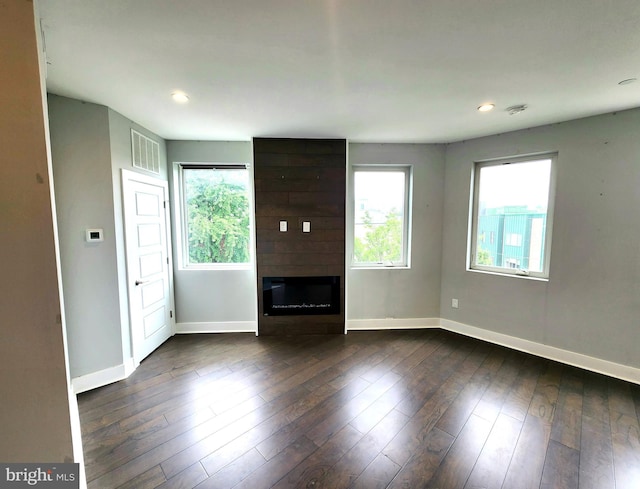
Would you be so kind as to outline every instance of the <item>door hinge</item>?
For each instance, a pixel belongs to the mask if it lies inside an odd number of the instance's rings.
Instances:
[[[170,310],[170,318],[173,318],[173,312],[174,311]]]
[[[166,201],[163,201],[163,208],[166,209]]]
[[[169,264],[169,259],[167,256],[166,261],[166,263]]]

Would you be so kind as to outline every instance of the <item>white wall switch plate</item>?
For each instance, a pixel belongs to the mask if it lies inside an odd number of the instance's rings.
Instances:
[[[287,232],[287,221],[283,221],[285,220],[279,222],[279,228],[280,232]]]
[[[310,223],[309,221],[305,221],[303,222],[302,231],[305,233],[309,233],[310,231]]]
[[[451,304],[452,308],[457,308],[459,307],[459,303],[457,298],[456,300],[455,298],[451,300]]]

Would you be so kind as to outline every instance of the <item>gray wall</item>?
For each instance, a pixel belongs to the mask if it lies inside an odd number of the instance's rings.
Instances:
[[[166,180],[167,173],[165,144],[163,140],[109,108],[64,97],[49,95],[49,115],[60,244],[62,273],[64,288],[71,377],[75,378],[124,364],[132,358],[131,347],[121,185],[121,172],[122,168],[134,171],[131,159],[131,127],[159,142],[161,174],[158,178]],[[104,241],[90,244],[85,241],[85,228],[104,228]]]
[[[78,415],[71,411],[64,339],[56,244],[56,225],[52,197],[51,168],[48,156],[46,109],[41,71],[43,64],[38,58],[34,4],[30,2],[0,2],[0,58],[2,66],[0,73],[0,151],[0,229],[0,309],[2,313],[0,351],[0,397],[2,401],[0,429],[0,461],[5,462],[73,462],[72,426],[78,427]],[[81,451],[76,452],[78,462],[82,460]]]
[[[362,319],[407,318],[438,318],[440,310],[440,298],[444,172],[444,146],[421,144],[366,144],[350,143],[348,151],[350,178],[352,165],[413,164],[412,246],[411,269],[355,269],[350,267],[353,245],[353,193],[349,183],[347,195],[347,320]]]
[[[48,99],[54,181],[55,185],[63,284],[65,292],[65,307],[71,377],[77,377],[123,363],[122,343],[116,246],[108,111],[106,107],[51,95]],[[85,228],[104,228],[104,241],[99,243],[86,243]]]
[[[640,366],[636,324],[640,312],[637,249],[640,233],[636,212],[640,205],[640,137],[640,109],[446,145],[349,143],[349,164],[412,164],[414,168],[412,222],[412,265],[410,270],[368,270],[347,268],[347,319],[426,318],[441,317],[504,334],[635,367]],[[164,164],[165,147],[162,140],[105,107],[51,97],[54,154],[65,154],[63,163],[54,158],[57,186],[60,174],[60,196],[61,244],[68,275],[79,283],[69,286],[68,308],[73,377],[119,364],[130,354],[121,216],[120,169],[130,167],[130,127],[134,127],[160,142]],[[559,151],[550,281],[498,276],[465,271],[471,176],[473,161],[545,151]],[[174,272],[177,323],[255,322],[257,312],[255,270],[180,270],[177,266]],[[252,163],[251,142],[168,141],[165,148],[169,167],[163,165],[163,174],[172,179],[172,162]],[[105,244],[88,247],[84,241],[85,227],[105,227]],[[348,257],[352,248],[352,194],[348,190],[347,241]],[[451,309],[451,298],[460,299],[460,309]],[[174,261],[177,265],[176,233],[174,224]]]
[[[410,270],[348,270],[347,287],[347,319],[424,318],[439,317],[442,212],[444,180],[444,145],[361,144],[351,143],[349,147],[350,164],[410,164],[414,165],[413,232],[412,266]],[[191,322],[255,321],[257,308],[255,270],[181,270],[176,267],[174,274],[177,317],[177,323]],[[251,162],[251,142],[219,142],[167,141],[168,164],[175,162],[217,162],[238,163]],[[177,263],[177,248],[174,234],[174,263]],[[350,220],[353,213],[348,213],[347,231],[351,230]],[[353,238],[348,235],[350,248]],[[171,222],[177,222],[174,215]]]
[[[177,232],[175,228],[176,218],[172,215],[174,247],[174,280],[177,323],[189,323],[193,322],[216,323],[243,321],[257,321],[257,288],[254,264],[249,270],[185,270],[178,267],[178,255],[180,251],[176,243]],[[246,163],[251,164],[253,159],[251,142],[229,142],[167,141],[167,156],[170,167],[174,162]],[[171,184],[172,200],[174,188]],[[173,181],[172,171],[170,177]]]
[[[640,223],[637,214],[640,206],[640,109],[632,110],[448,145],[446,160],[441,317],[462,323],[638,368],[640,364],[640,263],[639,259]],[[465,271],[472,163],[477,160],[538,152],[558,150],[558,170],[549,282],[493,275]],[[460,299],[459,310],[450,308],[453,297]]]

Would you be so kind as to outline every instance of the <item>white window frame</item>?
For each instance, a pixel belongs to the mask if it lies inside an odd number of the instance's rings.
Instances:
[[[401,269],[409,269],[411,265],[411,240],[412,206],[413,169],[412,165],[400,164],[389,164],[385,165],[353,165],[351,171],[351,193],[353,202],[351,220],[352,247],[351,260],[351,268],[358,269],[388,269],[392,268]],[[401,260],[396,262],[377,263],[369,262],[355,262],[355,216],[357,203],[355,201],[355,174],[358,172],[403,172],[405,176],[403,224],[402,227],[403,232],[402,241],[402,253]]]
[[[524,156],[502,158],[478,161],[474,163],[471,182],[472,187],[472,198],[470,206],[467,263],[467,270],[510,276],[548,280],[549,276],[553,223],[555,195],[556,181],[557,153],[538,153]],[[524,163],[541,160],[551,160],[550,174],[543,261],[542,272],[521,269],[475,264],[477,243],[479,199],[480,185],[480,169],[484,167]]]
[[[251,170],[251,165],[239,163],[197,163],[175,162],[173,175],[174,207],[177,234],[176,241],[178,249],[179,269],[186,270],[248,270],[253,269],[255,260],[255,221],[253,182],[253,174]],[[208,263],[198,264],[189,262],[188,237],[186,194],[184,187],[184,178],[183,173],[185,169],[206,169],[210,168],[229,169],[243,169],[248,172],[249,222],[249,258],[247,262],[239,263]]]

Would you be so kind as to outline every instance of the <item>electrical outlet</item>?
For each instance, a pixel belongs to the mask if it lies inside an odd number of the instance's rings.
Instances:
[[[459,302],[458,299],[454,298],[451,300],[451,304],[452,308],[456,308],[456,310],[459,306]]]

